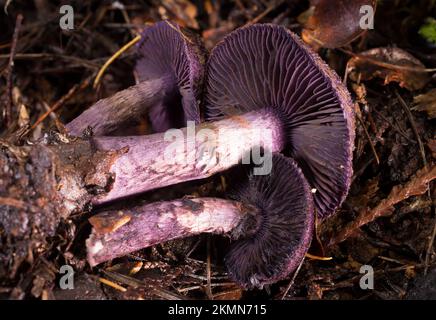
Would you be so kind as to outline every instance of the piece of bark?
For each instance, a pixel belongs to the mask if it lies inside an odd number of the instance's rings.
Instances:
[[[32,262],[34,254],[43,252],[47,247],[46,238],[55,235],[59,222],[73,213],[79,212],[85,209],[93,196],[108,187],[111,179],[107,173],[107,165],[117,156],[117,152],[106,152],[96,151],[89,141],[79,139],[75,141],[63,142],[54,138],[50,144],[41,143],[19,147],[11,145],[0,139],[0,283],[3,277],[14,278],[17,270],[23,261]]]

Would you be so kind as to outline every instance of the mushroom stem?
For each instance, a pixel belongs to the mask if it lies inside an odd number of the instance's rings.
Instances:
[[[235,116],[214,122],[204,123],[197,127],[192,126],[182,129],[173,129],[167,132],[144,136],[116,137],[93,137],[95,148],[102,151],[112,151],[126,149],[127,151],[113,161],[107,172],[115,178],[109,191],[95,198],[93,204],[99,204],[150,190],[191,180],[206,178],[240,163],[249,163],[253,162],[266,170],[264,174],[269,174],[268,167],[270,163],[272,153],[281,151],[284,146],[284,134],[279,119],[271,112],[265,110],[246,113],[240,116]],[[269,151],[261,155],[262,150]]]
[[[214,198],[187,198],[166,202],[153,203],[122,211],[105,211],[89,219],[94,228],[86,243],[89,263],[93,266],[105,261],[122,256],[134,251],[173,239],[194,235],[205,232],[222,234],[226,233],[234,240],[225,256],[224,261],[229,277],[245,288],[259,287],[282,279],[297,268],[308,249],[311,241],[314,222],[314,209],[312,195],[308,184],[296,162],[279,154],[274,154],[272,161],[273,165],[269,175],[256,175],[253,167],[247,175],[238,177],[236,184],[231,187],[228,194],[232,200],[226,200]]]
[[[206,232],[220,234],[227,233],[237,228],[248,214],[240,202],[215,198],[189,198],[171,201],[153,203],[122,211],[107,211],[88,219],[93,226],[92,234],[86,242],[88,254],[88,261],[91,266],[110,260],[147,247],[173,239],[194,235]]]
[[[112,96],[100,100],[86,110],[76,118],[67,124],[66,128],[69,134],[79,136],[89,127],[92,127],[93,133],[95,135],[109,134],[119,128],[121,124],[125,124],[139,116],[147,113],[152,106],[159,105],[163,100],[169,91],[175,87],[174,77],[170,75],[166,75],[160,78],[144,81],[118,92]]]

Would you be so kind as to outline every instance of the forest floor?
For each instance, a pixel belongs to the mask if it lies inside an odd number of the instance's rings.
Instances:
[[[435,245],[436,221],[434,184],[436,155],[435,119],[436,115],[436,22],[426,18],[436,17],[436,2],[429,0],[405,0],[401,1],[378,1],[374,29],[366,31],[356,39],[331,49],[317,48],[320,55],[345,81],[356,103],[356,132],[353,181],[349,195],[337,214],[317,227],[317,238],[297,274],[291,274],[287,279],[259,290],[244,291],[228,279],[223,264],[223,256],[230,241],[222,237],[201,235],[158,245],[92,268],[86,263],[85,240],[90,233],[89,213],[75,215],[62,222],[42,253],[33,253],[10,274],[0,275],[0,298],[21,298],[62,299],[77,298],[100,299],[242,299],[258,298],[273,299],[404,299],[418,297],[436,299],[436,262]],[[59,1],[0,1],[0,108],[5,116],[0,131],[0,138],[5,139],[20,134],[17,145],[39,140],[48,130],[57,130],[100,98],[109,96],[136,83],[133,74],[134,50],[127,51],[112,63],[96,89],[91,84],[103,64],[118,50],[140,32],[144,24],[169,19],[201,35],[208,50],[235,28],[254,23],[273,23],[282,25],[300,35],[305,27],[305,17],[308,13],[309,1],[244,0],[190,1],[186,0],[142,1],[70,1],[74,11],[74,30],[60,30]],[[147,201],[163,200],[186,195],[223,195],[223,176],[218,175],[208,179],[145,194]],[[66,264],[73,266],[75,273],[75,290],[59,290],[59,267]],[[374,290],[365,290],[359,285],[364,264],[374,270]],[[135,130],[137,134],[150,133],[148,121],[145,117]],[[387,48],[402,49],[391,56]],[[361,53],[376,48],[365,58]]]

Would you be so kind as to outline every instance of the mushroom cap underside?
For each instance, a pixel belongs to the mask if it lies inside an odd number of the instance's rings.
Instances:
[[[200,122],[199,99],[201,93],[204,74],[205,54],[200,38],[172,22],[165,20],[145,28],[137,45],[137,61],[134,69],[139,82],[155,79],[163,78],[166,83],[164,99],[150,109],[149,116],[153,129],[158,133],[174,127],[182,127],[186,125],[186,121]]]
[[[259,24],[239,29],[231,33],[215,47],[211,54],[208,64],[208,73],[206,81],[205,110],[206,118],[210,120],[260,109],[270,109],[279,116],[283,124],[286,147],[282,152],[296,160],[312,188],[316,189],[314,198],[316,211],[321,219],[330,215],[340,206],[348,192],[352,174],[352,156],[354,137],[354,117],[352,101],[348,92],[335,72],[331,69],[295,35],[283,27],[269,24]]]
[[[273,154],[271,172],[267,175],[260,175],[248,174],[246,178],[235,185],[231,197],[248,207],[254,208],[255,213],[245,221],[246,225],[240,228],[244,230],[252,229],[255,224],[256,229],[241,237],[231,245],[230,249],[225,258],[225,263],[231,278],[244,288],[262,287],[263,285],[275,282],[284,278],[298,267],[309,247],[312,237],[314,218],[313,198],[308,184],[296,162],[279,154]]]

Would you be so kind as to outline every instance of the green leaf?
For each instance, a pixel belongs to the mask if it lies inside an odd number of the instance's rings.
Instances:
[[[428,42],[436,45],[436,19],[432,18],[427,18],[425,22],[425,24],[423,24],[419,30],[419,34],[428,41]]]

